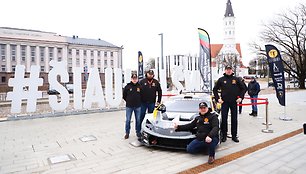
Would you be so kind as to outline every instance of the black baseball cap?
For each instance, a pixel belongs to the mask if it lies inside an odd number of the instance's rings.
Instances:
[[[225,69],[231,69],[233,68],[229,65],[225,66]]]
[[[147,74],[154,75],[154,71],[152,70],[150,70],[146,72],[149,73]]]
[[[200,103],[199,104],[199,108],[206,107],[208,107],[207,103],[203,102],[202,102]]]
[[[137,78],[137,74],[133,74],[132,73],[131,78]]]

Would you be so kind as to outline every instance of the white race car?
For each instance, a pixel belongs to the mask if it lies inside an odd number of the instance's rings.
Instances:
[[[142,128],[141,133],[142,135],[141,140],[144,145],[149,146],[154,146],[167,148],[178,149],[185,149],[187,145],[195,138],[195,131],[182,131],[176,132],[174,128],[174,122],[180,125],[189,123],[197,116],[199,111],[198,106],[200,102],[206,102],[211,112],[214,112],[212,108],[212,104],[210,95],[203,93],[199,94],[192,94],[194,95],[187,94],[183,94],[169,98],[169,100],[155,108],[154,112],[146,115],[142,123]]]

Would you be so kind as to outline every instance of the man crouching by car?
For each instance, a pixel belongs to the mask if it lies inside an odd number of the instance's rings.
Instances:
[[[209,157],[208,160],[208,164],[212,164],[214,162],[215,158],[215,150],[219,140],[218,131],[219,133],[219,120],[216,114],[210,112],[210,110],[205,102],[201,102],[200,104],[199,102],[199,115],[190,123],[183,125],[177,125],[177,123],[174,123],[174,127],[176,131],[187,131],[196,128],[197,132],[196,133],[196,137],[193,141],[188,144],[186,149],[188,153],[192,153],[193,154],[201,151],[205,148],[208,148]]]

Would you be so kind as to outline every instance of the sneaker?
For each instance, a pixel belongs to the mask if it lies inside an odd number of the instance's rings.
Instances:
[[[125,134],[124,139],[128,139],[129,138],[129,134]]]
[[[215,160],[213,156],[209,156],[208,160],[208,164],[213,164]]]
[[[233,135],[232,140],[237,143],[239,142],[239,139],[235,136],[234,137]]]

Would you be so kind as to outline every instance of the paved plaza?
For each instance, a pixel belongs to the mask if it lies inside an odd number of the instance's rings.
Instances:
[[[207,162],[207,155],[203,154],[194,155],[188,154],[184,151],[169,150],[156,148],[141,147],[134,147],[129,143],[137,141],[134,128],[128,141],[123,139],[124,131],[125,111],[116,111],[114,112],[107,112],[35,119],[0,122],[0,173],[99,173],[176,173],[184,171]],[[251,108],[247,106],[243,108],[243,112],[239,117],[239,133],[240,143],[235,143],[230,139],[219,146],[216,155],[216,160],[233,153],[272,139],[301,128],[306,120],[306,90],[299,91],[287,93],[287,104],[286,115],[294,119],[290,121],[283,121],[278,118],[284,114],[284,109],[278,103],[275,94],[261,95],[260,97],[269,99],[269,121],[273,124],[269,127],[275,132],[271,133],[262,133],[265,112],[265,105],[259,105],[259,117],[255,118],[248,115]],[[230,162],[202,172],[203,173],[306,173],[306,135],[300,133],[285,140]]]

